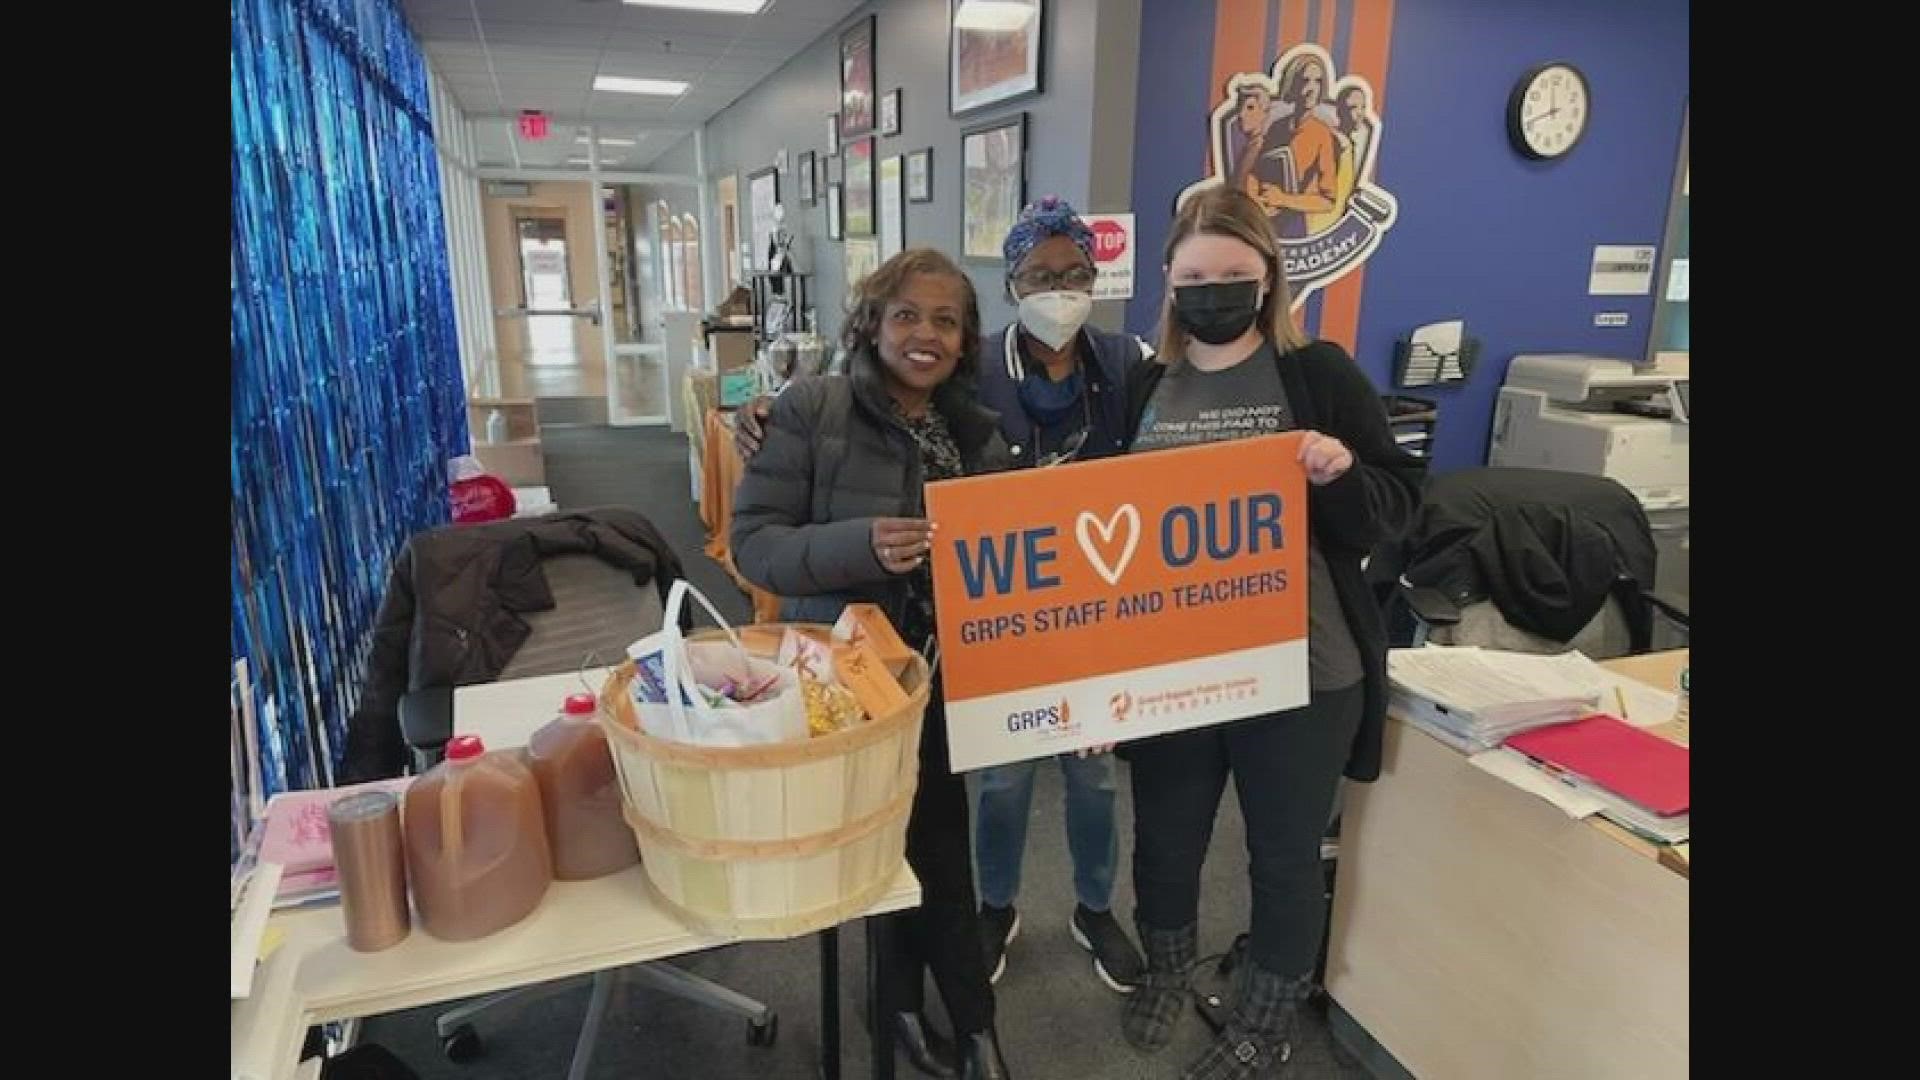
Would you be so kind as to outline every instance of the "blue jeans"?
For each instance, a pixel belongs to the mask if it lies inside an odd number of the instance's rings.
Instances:
[[[1115,821],[1116,764],[1111,753],[1081,757],[1070,753],[1057,756],[1064,778],[1067,838],[1074,868],[1074,885],[1079,904],[1099,913],[1109,909],[1117,860],[1118,842]],[[980,770],[974,844],[982,902],[997,907],[1010,907],[1018,894],[1036,771],[1045,758]]]

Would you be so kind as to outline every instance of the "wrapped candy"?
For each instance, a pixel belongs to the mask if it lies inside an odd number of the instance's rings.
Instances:
[[[830,734],[862,722],[864,716],[854,695],[843,687],[820,680],[802,670],[799,675],[810,734],[816,736]]]

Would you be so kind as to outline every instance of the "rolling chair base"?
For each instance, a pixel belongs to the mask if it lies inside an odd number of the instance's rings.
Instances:
[[[585,1080],[615,981],[625,975],[672,995],[741,1016],[749,1021],[745,1040],[753,1047],[772,1047],[778,1038],[778,1014],[762,1003],[665,962],[657,961],[593,974],[592,993],[567,1076],[569,1080]],[[494,995],[441,1014],[434,1023],[444,1053],[450,1061],[467,1062],[479,1056],[485,1048],[471,1021],[487,1012],[520,1007],[570,988],[571,980],[563,979]]]

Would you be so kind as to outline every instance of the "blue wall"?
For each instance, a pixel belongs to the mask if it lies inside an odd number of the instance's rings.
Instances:
[[[1442,401],[1434,465],[1443,470],[1484,463],[1493,399],[1515,353],[1581,351],[1638,359],[1647,352],[1654,297],[1589,297],[1585,290],[1595,244],[1661,244],[1689,87],[1689,5],[1683,0],[1399,0],[1394,9],[1377,182],[1399,200],[1398,221],[1367,265],[1354,355],[1379,388],[1389,387],[1393,342],[1424,322],[1458,317],[1482,344],[1481,366],[1465,387],[1413,391]],[[1160,257],[1169,209],[1180,188],[1199,178],[1205,154],[1206,116],[1220,93],[1210,82],[1217,5],[1186,0],[1143,0],[1142,70],[1133,191],[1143,259]],[[1530,163],[1511,150],[1505,133],[1504,107],[1515,81],[1531,67],[1553,59],[1581,67],[1590,83],[1593,115],[1582,144],[1555,164]],[[1271,37],[1285,4],[1311,3],[1308,26],[1319,24],[1321,3],[1336,3],[1335,26],[1346,26],[1354,0],[1276,0],[1244,26],[1219,30]],[[1162,297],[1150,286],[1128,307],[1128,328],[1150,332]],[[1600,311],[1625,311],[1631,319],[1625,328],[1595,328],[1592,316]],[[1347,70],[1339,32],[1332,51],[1341,75]],[[1317,330],[1319,298],[1307,308],[1308,330]]]

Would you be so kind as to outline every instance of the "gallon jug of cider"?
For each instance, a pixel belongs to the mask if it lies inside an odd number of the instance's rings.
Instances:
[[[640,857],[633,832],[622,816],[622,793],[606,737],[596,721],[597,702],[591,694],[581,693],[568,696],[559,715],[532,735],[527,746],[528,765],[539,785],[555,879],[566,881],[590,880],[636,865]]]
[[[454,942],[480,938],[518,922],[538,906],[552,880],[552,864],[537,780],[515,754],[487,753],[479,737],[461,736],[448,741],[444,760],[407,788],[403,824],[409,878],[421,926],[434,937]]]

